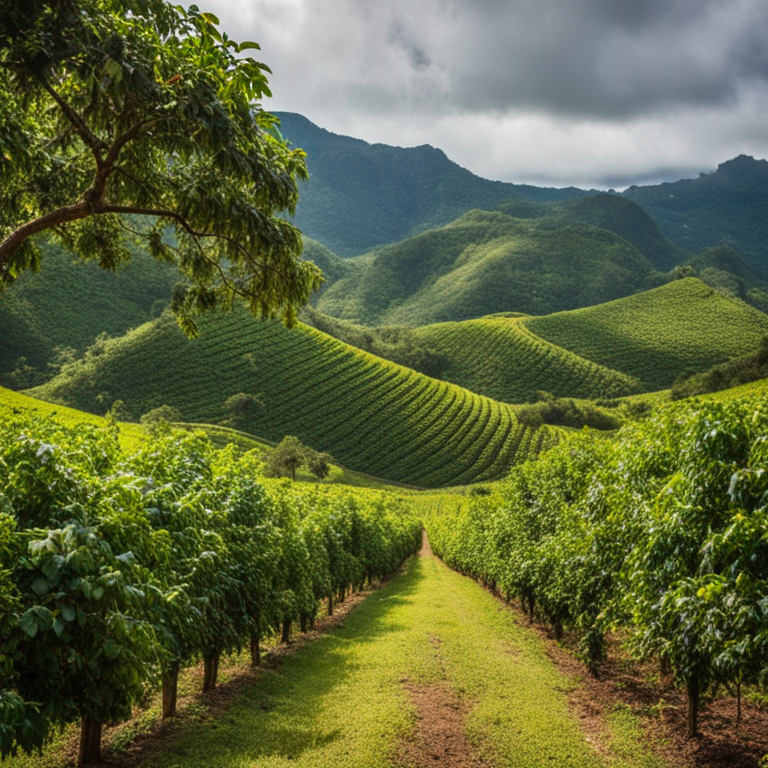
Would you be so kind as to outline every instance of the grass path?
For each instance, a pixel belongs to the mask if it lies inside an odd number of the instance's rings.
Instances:
[[[405,573],[362,602],[340,625],[283,662],[281,667],[266,671],[221,715],[192,725],[151,765],[160,768],[274,768],[288,766],[355,768],[432,765],[585,768],[656,768],[661,765],[639,748],[637,725],[623,717],[607,721],[600,745],[585,735],[577,718],[569,711],[567,694],[574,684],[558,672],[546,655],[540,638],[516,622],[514,614],[473,582],[453,572],[429,555],[412,559]],[[451,742],[446,745],[424,743],[425,738]],[[452,709],[454,726],[444,714]]]

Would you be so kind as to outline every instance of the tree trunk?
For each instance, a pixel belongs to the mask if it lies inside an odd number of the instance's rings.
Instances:
[[[314,615],[313,614],[310,618],[309,622],[310,628],[314,630],[315,628],[315,622],[316,620]]]
[[[533,622],[534,618],[535,601],[535,597],[532,592],[527,595],[528,613],[530,622]]]
[[[555,639],[558,641],[562,640],[563,636],[563,625],[559,622],[555,622],[553,626]]]
[[[345,599],[345,593],[346,587],[342,587],[340,590],[338,600],[339,603],[343,603]]]
[[[84,717],[82,721],[79,751],[78,762],[78,766],[87,765],[101,761],[101,741],[102,723],[90,717]]]
[[[292,622],[290,620],[286,620],[283,622],[282,633],[282,642],[287,644],[290,640],[291,632],[291,626]]]
[[[328,595],[328,614],[329,616],[333,615],[333,594]]]
[[[163,675],[162,682],[162,720],[176,715],[177,701],[178,679],[179,670],[178,666],[174,666]]]
[[[260,632],[258,628],[251,632],[251,643],[250,647],[251,655],[251,660],[252,666],[259,666],[261,661],[260,654]]]
[[[696,737],[698,734],[698,717],[700,693],[699,680],[696,675],[687,679],[688,709],[688,717],[687,724],[689,737]]]
[[[206,693],[214,689],[217,682],[218,669],[220,656],[220,651],[215,652],[204,656],[204,675],[202,692]]]
[[[741,694],[741,679],[739,679],[736,686],[737,692],[737,726],[740,726],[742,717]]]
[[[671,666],[668,654],[664,652],[661,654],[660,661],[660,671],[663,678],[669,678],[671,671]]]
[[[300,629],[302,633],[306,633],[308,626],[308,620],[306,614],[302,613],[300,617]]]

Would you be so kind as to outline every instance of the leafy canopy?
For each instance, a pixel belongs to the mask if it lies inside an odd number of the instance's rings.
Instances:
[[[130,258],[125,243],[128,231],[145,239],[153,256],[175,262],[190,283],[174,293],[173,306],[186,333],[195,334],[194,314],[243,298],[257,316],[282,316],[289,322],[323,278],[316,265],[301,260],[302,241],[298,229],[276,215],[282,211],[294,212],[298,197],[297,180],[308,177],[302,150],[290,150],[276,129],[277,118],[262,110],[255,100],[270,95],[266,75],[271,70],[249,54],[260,47],[252,42],[235,43],[217,29],[218,19],[191,6],[188,10],[159,0],[0,0],[0,285],[10,284],[24,269],[39,269],[40,253],[32,236],[44,231],[61,240],[82,259],[97,260],[105,269],[115,269]]]

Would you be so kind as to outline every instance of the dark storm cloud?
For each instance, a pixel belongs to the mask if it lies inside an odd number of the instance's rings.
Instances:
[[[618,186],[695,169],[705,170],[741,152],[765,157],[768,150],[768,2],[756,0],[197,0],[202,9],[215,12],[233,39],[254,39],[262,45],[261,58],[274,70],[269,83],[275,96],[264,104],[271,110],[298,111],[329,130],[389,144],[439,146],[458,163],[490,178]]]
[[[452,111],[486,112],[539,111],[566,116],[622,119],[686,106],[722,104],[734,99],[744,81],[768,81],[768,11],[763,0],[510,0],[385,0],[249,0],[210,0],[235,16],[244,6],[250,10],[254,33],[264,49],[274,51],[276,67],[307,100],[353,100],[369,112],[391,113],[393,109],[409,114]]]

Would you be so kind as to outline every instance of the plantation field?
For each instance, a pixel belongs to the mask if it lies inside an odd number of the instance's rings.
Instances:
[[[0,387],[0,421],[9,420],[13,415],[35,416],[44,418],[49,417],[57,422],[69,427],[76,427],[82,424],[86,424],[105,427],[108,419],[72,408],[53,404],[4,388]],[[120,444],[123,449],[130,452],[138,447],[146,437],[146,431],[137,424],[118,422]]]
[[[329,451],[342,465],[377,477],[423,487],[465,484],[501,477],[512,465],[538,453],[556,440],[556,433],[544,429],[535,432],[519,424],[509,406],[367,354],[303,325],[290,330],[277,323],[256,321],[240,310],[203,319],[199,340],[187,341],[169,315],[106,344],[100,354],[71,367],[53,381],[29,393],[96,413],[120,398],[135,418],[164,403],[179,409],[186,421],[219,424],[226,420],[225,400],[240,392],[257,395],[263,403],[256,417],[242,428],[274,442],[290,433],[317,450]]]
[[[650,390],[668,388],[683,371],[703,371],[728,359],[756,350],[761,338],[768,333],[768,316],[737,300],[725,297],[696,278],[686,278],[649,291],[594,307],[523,320],[524,324],[536,335],[596,363],[637,378]]]
[[[414,329],[413,334],[426,347],[448,361],[449,366],[442,374],[443,379],[503,402],[523,402],[536,399],[537,393],[543,389],[557,397],[596,398],[614,398],[638,392],[641,386],[637,380],[578,356],[535,335],[527,327],[523,318],[487,317],[481,319],[437,324]]]

